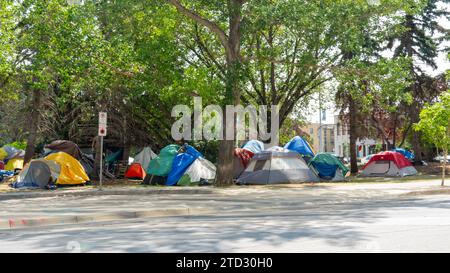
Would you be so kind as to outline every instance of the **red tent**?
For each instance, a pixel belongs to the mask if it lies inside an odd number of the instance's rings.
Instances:
[[[4,170],[5,165],[3,161],[0,161],[0,170]]]
[[[401,169],[403,168],[412,166],[411,162],[403,155],[402,154],[397,152],[388,151],[386,152],[382,152],[377,154],[373,156],[367,164],[362,168],[363,170],[372,163],[374,162],[381,161],[393,161],[398,168]]]
[[[129,168],[126,173],[125,176],[125,178],[132,179],[137,179],[144,180],[146,173],[145,171],[139,163],[133,163]]]

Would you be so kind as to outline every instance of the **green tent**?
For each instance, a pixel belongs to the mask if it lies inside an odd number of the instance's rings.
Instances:
[[[173,144],[167,146],[161,150],[159,155],[157,157],[150,161],[147,171],[147,174],[150,175],[165,177],[170,173],[172,166],[173,161],[177,154],[180,147],[181,146]]]
[[[314,158],[309,161],[309,166],[317,173],[320,178],[330,180],[343,180],[349,171],[349,169],[335,156],[331,154],[327,153],[319,153]]]

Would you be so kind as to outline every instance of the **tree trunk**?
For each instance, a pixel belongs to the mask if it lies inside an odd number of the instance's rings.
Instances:
[[[444,156],[442,166],[442,181],[441,186],[445,186],[445,181],[446,169],[447,161],[448,151],[446,147],[444,150]]]
[[[349,126],[350,148],[350,152],[351,172],[352,174],[356,174],[358,173],[356,144],[357,138],[357,132],[356,115],[355,111],[356,111],[355,103],[351,95],[350,94],[348,98],[349,100]]]
[[[25,152],[24,160],[24,164],[30,162],[34,155],[37,136],[39,125],[40,117],[39,112],[41,101],[42,94],[41,94],[40,90],[35,90],[35,88],[32,92],[32,99],[30,107],[29,127],[29,132],[27,140],[27,146]]]
[[[227,64],[226,87],[226,91],[223,109],[226,109],[226,105],[236,105],[240,104],[240,45],[241,35],[240,28],[242,8],[242,4],[240,1],[230,0],[228,3],[228,8],[230,13],[229,22],[230,23],[229,30],[227,52]],[[227,123],[232,122],[232,126],[236,131],[236,116],[235,114],[231,121],[226,119],[226,111],[223,111],[224,115],[223,134],[224,140],[221,140],[219,147],[219,153],[217,175],[215,182],[215,186],[225,186],[233,184],[234,156],[234,146],[235,140],[226,140]]]
[[[93,178],[93,179],[98,180],[99,180],[100,174],[100,160],[102,155],[101,152],[100,137],[98,136],[96,136],[94,141],[95,141],[94,147],[95,151],[94,167]]]

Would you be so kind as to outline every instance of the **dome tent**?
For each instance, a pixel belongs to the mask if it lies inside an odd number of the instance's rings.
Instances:
[[[133,163],[128,169],[126,173],[125,174],[125,178],[131,179],[144,180],[146,175],[146,173],[144,169],[142,168],[141,164],[137,163]]]
[[[11,184],[13,188],[38,188],[45,189],[52,180],[52,173],[49,166],[43,161],[33,160],[20,172],[15,183]]]
[[[148,168],[151,160],[157,157],[157,156],[152,150],[150,147],[145,147],[142,151],[135,156],[133,163],[139,163],[145,171]]]
[[[237,184],[250,184],[254,185],[277,184],[297,183],[306,182],[316,182],[320,180],[318,178],[308,166],[304,159],[300,157],[298,153],[290,151],[283,151],[283,148],[279,147],[267,150],[257,154],[252,158],[248,166],[237,180]]]
[[[338,181],[342,181],[345,177],[349,171],[349,170],[338,158],[331,154],[327,153],[319,153],[314,158],[309,161],[309,166],[313,168],[316,172],[320,178],[328,180]]]
[[[54,161],[60,166],[61,170],[56,182],[57,185],[77,185],[84,184],[90,180],[83,167],[79,161],[65,152],[60,152],[56,153],[53,153],[44,158],[47,160]]]
[[[197,185],[204,180],[209,181],[214,180],[216,176],[216,166],[206,159],[202,157],[198,157],[189,167],[178,182],[177,185],[182,186],[186,186]]]
[[[417,170],[413,166],[402,154],[395,152],[388,151],[379,153],[373,156],[370,160],[362,169],[361,176],[387,177],[392,176],[402,176],[400,177],[415,175],[417,174]]]

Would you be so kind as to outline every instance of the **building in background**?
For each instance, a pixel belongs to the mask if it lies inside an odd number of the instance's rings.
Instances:
[[[335,125],[331,124],[309,123],[301,127],[301,130],[309,136],[310,144],[313,148],[316,153],[321,152],[335,153]],[[322,138],[320,137],[322,133]]]
[[[334,138],[335,140],[334,145],[334,149],[335,153],[340,157],[350,157],[350,142],[349,127],[346,121],[339,115],[335,115],[334,121],[335,125]],[[368,138],[363,139],[358,139],[356,143],[357,149],[357,157],[360,158],[364,157],[368,155],[376,153],[377,147],[380,142],[374,139]]]

